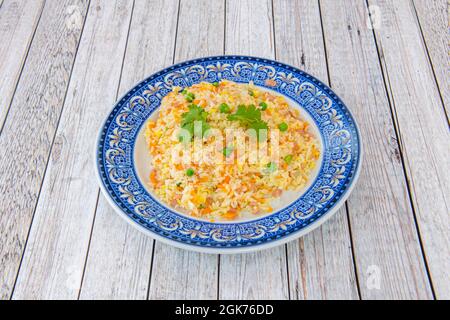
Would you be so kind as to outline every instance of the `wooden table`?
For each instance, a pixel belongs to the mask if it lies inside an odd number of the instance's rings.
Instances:
[[[259,299],[450,299],[450,160],[448,109],[450,105],[448,5],[445,0],[243,0],[119,0],[115,1],[97,0],[0,0],[0,234],[0,299],[174,299]],[[218,255],[200,254],[173,248],[150,238],[133,229],[116,214],[99,191],[93,164],[93,151],[98,128],[115,101],[138,81],[166,66],[191,58],[223,54],[243,54],[271,58],[297,66],[329,84],[353,111],[361,128],[365,154],[360,180],[348,201],[334,217],[320,228],[300,239],[270,250],[240,255]]]

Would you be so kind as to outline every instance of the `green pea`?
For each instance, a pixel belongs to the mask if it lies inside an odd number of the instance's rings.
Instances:
[[[288,127],[288,125],[284,122],[280,123],[278,126],[279,130],[283,132],[286,131],[287,131]]]
[[[233,147],[226,147],[223,149],[223,153],[225,157],[228,157],[233,151]]]
[[[219,85],[219,82],[213,82],[212,85],[216,87],[220,86]]]
[[[186,175],[190,177],[194,175],[195,171],[191,168],[190,168],[186,170]]]
[[[267,164],[267,169],[268,167],[269,172],[273,172],[277,170],[277,166],[276,163],[272,162],[271,162]]]
[[[265,111],[266,110],[268,106],[266,102],[260,102],[259,105],[260,106],[262,111]]]
[[[230,113],[230,108],[226,103],[222,103],[221,105],[220,103],[219,109],[221,113]]]
[[[291,163],[293,159],[293,155],[289,154],[291,155],[288,155],[284,157],[284,161],[288,164],[289,164]]]

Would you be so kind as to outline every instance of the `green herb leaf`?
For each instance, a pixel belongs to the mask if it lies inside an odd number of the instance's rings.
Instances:
[[[229,121],[239,121],[242,126],[256,130],[258,135],[259,140],[259,130],[263,129],[267,130],[268,128],[267,123],[261,119],[261,113],[260,109],[258,109],[253,105],[246,106],[244,105],[239,105],[237,110],[235,114],[232,114],[227,117]]]
[[[261,112],[253,105],[251,105],[247,107],[244,105],[239,105],[237,110],[236,113],[228,116],[228,119],[232,121],[239,121],[244,123],[242,124],[247,124],[254,121],[261,121]]]
[[[202,108],[194,104],[192,104],[188,106],[189,110],[188,112],[182,114],[182,118],[181,127],[187,130],[190,134],[192,138],[194,134],[194,130],[195,126],[194,125],[196,121],[200,121],[202,126],[202,135],[206,134],[205,133],[210,127],[207,122],[207,117],[208,113]]]
[[[191,102],[195,99],[195,95],[191,92],[189,92],[185,89],[182,91],[181,92],[184,96],[186,100],[186,101]]]
[[[219,109],[221,113],[230,113],[230,109],[228,105],[225,103],[223,103],[219,105]]]

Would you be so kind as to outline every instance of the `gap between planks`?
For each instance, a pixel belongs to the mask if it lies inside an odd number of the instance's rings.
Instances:
[[[31,44],[32,43],[44,9],[46,1],[43,0],[38,12],[37,16],[30,31],[31,31],[27,38],[29,38],[24,45],[25,47],[22,54],[20,54],[21,58],[19,64],[20,65],[16,65],[17,70],[12,71],[10,70],[5,70],[3,74],[17,73],[15,79],[9,85],[11,91],[12,88],[12,93],[8,96],[4,90],[8,88],[8,84],[2,84],[0,87],[0,136],[2,132],[4,125],[9,113],[10,107],[14,98],[18,84],[22,74],[25,63],[26,62]],[[17,56],[12,57],[15,61],[11,62],[6,58],[7,53],[6,52],[4,58],[2,58],[2,62],[7,64],[7,66],[15,63]],[[0,5],[0,18],[2,14],[7,14],[6,7],[2,9],[3,1]],[[15,46],[10,43],[7,49],[9,53]],[[21,38],[14,33],[14,39],[19,39]],[[23,12],[31,13],[34,11],[29,9]],[[19,23],[20,23],[21,19],[13,19]],[[2,110],[3,106],[5,106],[6,110]],[[5,98],[4,97],[8,100],[5,101],[1,100]]]

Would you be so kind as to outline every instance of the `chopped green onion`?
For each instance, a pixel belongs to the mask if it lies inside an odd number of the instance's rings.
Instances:
[[[254,93],[251,89],[250,91],[249,89],[248,94],[253,97],[254,95]]]
[[[189,177],[194,175],[195,171],[191,168],[190,168],[186,170],[186,175],[189,176]]]
[[[184,95],[188,92],[186,91],[188,90],[184,89],[180,92]]]
[[[262,111],[265,111],[266,110],[268,106],[266,102],[260,102],[259,105],[260,106]]]
[[[222,103],[221,105],[220,103],[219,109],[221,113],[230,113],[230,109],[228,105],[226,103]]]
[[[283,132],[286,131],[287,131],[288,127],[288,125],[284,122],[280,123],[278,126],[279,130]]]

